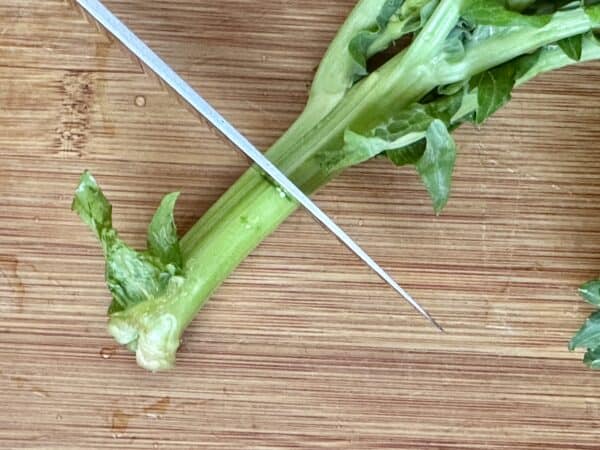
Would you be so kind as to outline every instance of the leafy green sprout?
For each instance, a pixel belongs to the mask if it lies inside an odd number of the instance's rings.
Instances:
[[[359,0],[324,55],[312,84],[306,107],[292,126],[272,145],[265,155],[309,195],[346,169],[376,157],[385,158],[397,166],[413,166],[431,198],[435,213],[439,214],[449,200],[457,150],[452,133],[466,122],[479,126],[510,100],[513,89],[539,74],[578,62],[600,59],[600,46],[593,32],[600,24],[600,8],[595,1],[497,0]],[[179,239],[172,214],[178,193],[165,196],[148,228],[147,250],[137,251],[124,244],[113,227],[111,206],[89,171],[83,174],[72,206],[100,240],[106,261],[105,279],[112,295],[107,329],[117,341],[135,352],[138,365],[153,371],[171,368],[184,330],[213,293],[246,256],[299,206],[253,166]],[[587,346],[586,362],[593,367],[600,366],[600,332],[588,332],[600,319],[593,315],[570,347]],[[407,44],[377,69],[372,69],[368,61],[402,41]]]

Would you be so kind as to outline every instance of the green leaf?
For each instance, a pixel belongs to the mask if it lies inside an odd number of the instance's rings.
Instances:
[[[441,120],[437,119],[431,123],[426,134],[427,144],[426,149],[422,157],[416,164],[416,168],[432,199],[435,212],[439,213],[447,203],[450,193],[451,183],[456,157],[456,146],[445,124]]]
[[[545,26],[551,19],[551,15],[528,15],[509,9],[506,4],[505,0],[466,0],[463,7],[462,18],[475,25],[487,25],[499,27],[520,27],[524,26],[537,28]]]
[[[349,45],[349,52],[355,62],[351,76],[351,81],[355,82],[367,75],[367,62],[368,58],[388,48],[392,42],[404,36],[419,30],[428,19],[437,4],[437,0],[386,0],[382,6],[376,18],[375,23],[371,28],[362,30],[354,36]]]
[[[597,2],[586,2],[586,5],[590,5],[592,6],[588,6],[584,9],[586,13],[590,19],[596,26],[600,25],[600,5],[594,3],[599,3]]]
[[[507,8],[513,11],[516,11],[521,12],[525,10],[530,7],[530,6],[536,2],[536,0],[509,0],[505,3],[507,3]]]
[[[600,280],[595,280],[586,283],[579,288],[579,293],[587,302],[600,307]]]
[[[404,0],[386,0],[381,9],[376,19],[376,22],[373,28],[369,30],[364,30],[357,34],[350,42],[349,47],[349,51],[355,62],[354,72],[352,76],[352,81],[354,82],[368,74],[367,69],[367,59],[370,53],[369,49],[384,32],[388,24],[397,13]]]
[[[395,166],[402,166],[410,164],[414,165],[421,159],[426,149],[427,140],[424,138],[418,141],[400,148],[386,151],[385,155]]]
[[[462,91],[458,91],[454,94],[450,96],[443,96],[425,105],[425,109],[428,115],[442,121],[449,127],[452,126],[453,118],[462,107],[464,102],[468,100],[469,95],[464,87]]]
[[[524,67],[525,71],[521,71],[517,77],[517,85],[523,84],[542,73],[557,69],[573,64],[575,61],[569,58],[558,45],[549,45],[540,49],[532,55],[536,57],[534,63],[530,64],[528,68]],[[582,34],[582,56],[581,61],[588,61],[600,58],[600,43],[592,32]]]
[[[450,96],[442,96],[427,104],[414,103],[405,109],[398,111],[382,123],[364,133],[359,133],[347,129],[344,136],[344,146],[338,151],[330,151],[320,157],[322,166],[331,173],[361,163],[379,155],[383,154],[396,165],[416,164],[426,150],[426,131],[435,119],[439,119],[452,129],[461,121],[470,118],[474,108],[472,98],[474,94],[466,94],[463,85],[463,89]],[[465,112],[459,117],[454,117],[464,106]],[[464,101],[470,103],[465,106]]]
[[[569,349],[573,350],[576,348],[595,348],[600,347],[600,310],[590,315],[584,324],[572,339],[569,344]]]
[[[446,96],[451,96],[460,92],[464,90],[466,86],[465,82],[463,81],[447,85],[440,86],[437,88],[437,92],[439,95]]]
[[[163,291],[167,284],[171,274],[162,268],[156,259],[132,249],[126,245],[119,238],[110,248],[106,256],[106,267],[105,274],[107,285],[114,299],[109,308],[109,314],[120,311],[155,297]]]
[[[345,134],[345,140],[344,155],[335,166],[335,170],[355,165],[368,160],[386,151],[404,147],[411,144],[412,141],[420,139],[423,132],[410,133],[402,136],[397,140],[393,139],[392,135],[382,136],[387,130],[380,129],[376,131],[375,135],[365,136],[355,133],[349,130]]]
[[[173,212],[179,193],[170,193],[164,197],[151,222],[148,228],[148,237],[147,239],[149,252],[158,257],[164,265],[172,264],[178,268],[182,268],[182,260],[180,247]]]
[[[466,92],[462,97],[461,105],[454,113],[449,122],[452,126],[456,126],[461,124],[465,122],[474,122],[478,103],[478,98],[476,90],[475,92]]]
[[[396,150],[412,144],[424,138],[427,129],[434,118],[429,115],[425,107],[419,104],[414,104],[406,109],[400,111],[382,124],[363,134],[347,129],[344,136],[344,147],[338,152],[330,152],[324,164],[330,171],[337,171],[366,161],[384,152]]]
[[[515,64],[505,64],[496,68],[477,75],[470,80],[470,90],[477,89],[478,103],[475,120],[477,124],[481,124],[494,113],[511,99],[511,93],[516,81],[516,68]]]
[[[592,369],[600,369],[600,346],[595,348],[587,350],[584,356],[583,361],[586,365]]]
[[[415,165],[432,198],[435,212],[439,213],[448,200],[452,174],[456,157],[456,148],[448,130],[458,125],[453,122],[453,118],[460,109],[465,98],[470,99],[473,95],[466,95],[464,90],[452,96],[442,97],[425,105],[416,103],[403,110],[399,111],[384,123],[363,134],[348,130],[344,133],[345,144],[340,152],[328,153],[323,164],[331,171],[339,170],[383,154],[397,166],[411,164]]]
[[[566,6],[570,5],[572,6],[576,4],[573,0],[508,0],[508,5],[509,9],[522,12],[529,15],[536,15],[551,14],[561,9]]]
[[[562,40],[557,43],[564,52],[568,57],[575,61],[579,61],[582,55],[583,39],[583,35],[576,35]]]
[[[178,194],[171,194],[164,199],[150,227],[149,238],[150,252],[138,252],[129,247],[118,237],[118,233],[112,226],[112,208],[93,176],[87,171],[82,175],[71,207],[95,233],[102,245],[106,262],[105,275],[107,285],[112,295],[112,302],[107,313],[113,314],[155,297],[164,291],[170,279],[181,266],[181,258],[178,244],[173,244],[172,239],[175,235],[175,226],[172,222],[172,210]]]
[[[416,164],[421,158],[426,150],[427,142],[426,131],[436,119],[442,121],[446,126],[448,130],[452,130],[458,126],[463,120],[470,120],[476,101],[473,94],[467,93],[463,85],[463,89],[448,96],[443,96],[423,106],[426,115],[428,119],[427,123],[423,122],[423,130],[421,139],[403,147],[390,149],[385,152],[385,156],[397,166],[402,166],[408,164]],[[402,133],[401,129],[397,129],[396,134],[400,143],[400,137]],[[409,114],[414,109],[410,109],[405,113]]]
[[[449,62],[458,62],[464,57],[466,49],[466,45],[470,43],[473,39],[473,34],[476,29],[473,25],[464,20],[460,20],[455,27],[449,34],[444,41],[443,50],[444,59]]]
[[[511,64],[515,66],[515,82],[535,67],[538,63],[544,52],[545,48],[541,48],[536,51],[532,53],[524,55],[513,60],[505,64]]]
[[[442,101],[437,102],[435,107],[431,105],[424,106],[416,104],[399,114],[384,127],[373,130],[368,136],[346,131],[345,156],[335,164],[337,168],[353,162],[360,162],[382,153],[396,165],[414,164],[432,199],[435,212],[439,213],[447,202],[450,193],[451,179],[456,157],[456,147],[444,121],[429,115],[426,111],[436,111],[437,115],[449,122],[457,107],[456,99],[447,98]]]
[[[443,49],[445,60],[451,63],[454,63],[459,61],[464,57],[465,53],[465,46],[464,41],[462,37],[462,33],[455,29],[445,42],[444,48]],[[441,94],[445,92],[440,91]]]
[[[71,206],[72,210],[77,213],[80,217],[94,232],[98,239],[102,239],[102,234],[112,229],[112,207],[97,184],[97,182],[89,171],[85,171],[82,175]]]

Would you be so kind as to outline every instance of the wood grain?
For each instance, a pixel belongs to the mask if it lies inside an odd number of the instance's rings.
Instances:
[[[446,336],[435,333],[305,214],[299,211],[249,257],[224,285],[186,333],[175,371],[149,374],[136,367],[131,353],[115,346],[105,329],[107,300],[101,254],[92,236],[68,208],[81,170],[92,169],[115,205],[115,221],[129,243],[143,245],[146,224],[164,192],[183,190],[176,218],[185,231],[244,170],[245,164],[114,46],[60,0],[3,0],[0,5],[0,446],[4,448],[261,449],[599,449],[600,374],[586,370],[565,344],[590,311],[576,294],[576,286],[597,274],[600,267],[600,161],[598,157],[599,63],[588,64],[541,77],[517,92],[512,103],[480,130],[464,128],[457,136],[461,149],[452,199],[444,215],[436,218],[414,173],[377,161],[350,170],[315,196],[322,206],[409,289],[447,328]],[[315,65],[353,2],[250,0],[199,1],[113,0],[107,3],[261,148],[267,147],[300,112]]]

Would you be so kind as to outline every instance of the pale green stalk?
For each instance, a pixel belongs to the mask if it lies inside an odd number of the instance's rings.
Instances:
[[[323,164],[323,157],[342,151],[345,132],[367,133],[399,111],[405,110],[441,85],[465,81],[478,74],[552,42],[588,31],[593,23],[581,9],[557,13],[546,26],[539,28],[520,26],[471,45],[459,62],[447,61],[443,44],[461,19],[461,10],[472,2],[464,0],[440,0],[407,50],[392,58],[380,68],[356,83],[356,60],[349,50],[353,38],[362,31],[380,25],[378,12],[386,2],[382,0],[361,0],[335,38],[316,75],[305,111],[279,140],[265,154],[306,193],[310,195],[338,174]],[[171,368],[182,332],[215,290],[261,241],[270,234],[299,206],[253,166],[232,186],[178,242],[183,263],[167,265],[150,255],[168,281],[165,288],[142,301],[137,296],[125,307],[110,313],[109,330],[117,341],[135,350],[139,364],[151,370]],[[111,228],[109,205],[104,204],[93,179],[88,177],[76,205],[80,213],[102,238],[109,236],[103,230]],[[139,270],[153,271],[143,262],[127,253],[127,259],[119,262],[128,276]],[[373,44],[376,49],[403,34],[401,25],[384,29]],[[563,65],[565,59],[548,52],[544,61],[549,67]],[[97,200],[102,208],[87,207],[85,194]],[[597,50],[591,51],[586,45],[583,57],[597,57]],[[118,291],[121,287],[117,272],[112,288]],[[463,109],[468,112],[470,105],[464,104]],[[424,2],[413,0],[413,6]],[[546,69],[540,65],[536,73]],[[171,217],[162,212],[162,219]]]

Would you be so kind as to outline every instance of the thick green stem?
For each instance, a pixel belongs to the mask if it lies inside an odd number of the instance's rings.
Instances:
[[[195,242],[192,253],[185,245],[183,249],[185,257],[184,263],[185,269],[194,278],[195,291],[192,296],[196,302],[177,302],[177,316],[191,319],[212,293],[264,238],[273,232],[297,207],[297,203],[291,199],[280,189],[264,178],[258,170],[251,168],[233,187],[244,195],[233,202],[217,203],[218,207],[224,209],[224,214],[220,214],[218,222],[204,233],[201,239]]]
[[[258,170],[251,167],[213,207],[210,214],[201,221],[205,226],[192,228],[186,235],[182,243],[184,274],[180,277],[176,277],[164,294],[157,298],[139,304],[119,313],[111,315],[108,328],[117,341],[135,350],[138,364],[150,370],[160,370],[172,367],[179,342],[184,330],[214,291],[249,253],[287,217],[297,208],[297,204],[280,189],[267,180]]]
[[[255,167],[246,172],[210,209],[188,232],[181,241],[185,272],[181,282],[173,291],[173,295],[167,294],[153,302],[145,302],[111,318],[111,332],[121,343],[131,341],[129,330],[133,321],[136,329],[152,329],[151,317],[161,317],[160,336],[164,340],[164,335],[179,336],[214,291],[262,240],[272,232],[297,208],[297,204]],[[317,155],[339,149],[343,144],[343,132],[358,117],[370,117],[369,111],[375,111],[383,93],[375,87],[378,79],[376,75],[368,78],[353,90],[335,110],[298,141],[292,143],[288,133],[269,149],[268,156],[305,192],[312,193],[335,176],[323,168]],[[146,357],[146,348],[152,348],[158,337],[150,342],[148,338],[138,333],[137,356],[140,364],[153,370],[169,367],[173,361],[161,361],[160,365],[152,366],[150,362],[158,359],[153,355]],[[399,98],[400,104],[408,104],[428,89],[423,85],[416,85],[414,89],[403,89],[405,98]]]
[[[419,100],[440,83],[439,74],[452,78],[448,83],[465,79],[477,73],[507,61],[532,48],[585,30],[590,25],[585,16],[568,13],[541,31],[518,36],[529,39],[526,44],[514,44],[514,53],[493,51],[495,47],[471,53],[478,57],[466,66],[452,66],[436,60],[435,50],[439,51],[445,38],[459,20],[462,0],[441,0],[434,14],[408,51],[396,56],[378,70],[352,87],[338,103],[328,100],[326,109],[317,101],[311,101],[299,119],[267,152],[268,158],[307,194],[313,193],[338,173],[331,173],[320,163],[323,155],[340,150],[344,144],[344,132],[349,129],[358,132],[366,132],[390,115],[390,111],[400,110]],[[263,239],[271,233],[299,206],[254,166],[246,172],[181,239],[184,267],[183,276],[174,277],[167,291],[158,298],[143,302],[111,316],[108,328],[118,341],[135,348],[139,364],[154,371],[172,366],[181,334],[210,296],[229,275]],[[568,25],[573,27],[569,33],[560,26]]]
[[[309,107],[285,135],[277,141],[267,153],[271,160],[308,194],[314,192],[334,176],[321,166],[319,156],[342,148],[344,131],[349,128],[359,132],[367,130],[381,120],[381,114],[395,108],[400,109],[418,100],[437,85],[438,80],[430,74],[431,49],[437,49],[459,19],[461,1],[443,0],[427,25],[406,54],[399,55],[353,87],[333,110],[323,118],[321,111]],[[200,274],[185,282],[185,289],[193,300],[168,302],[173,312],[187,320],[180,326],[185,327],[211,294],[262,240],[279,226],[298,206],[256,168],[251,168],[228,190],[183,238],[181,244],[187,273]],[[582,22],[581,17],[577,17],[568,23]],[[501,61],[488,61],[490,67]],[[504,53],[505,60],[513,57]],[[478,71],[471,66],[469,72]],[[546,29],[542,34],[549,35]]]

